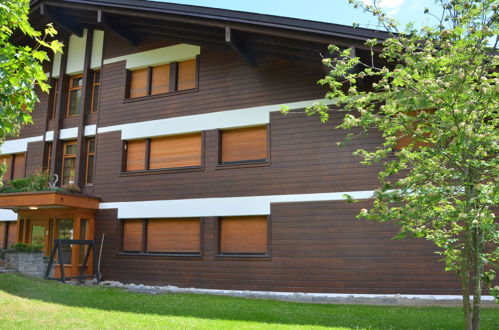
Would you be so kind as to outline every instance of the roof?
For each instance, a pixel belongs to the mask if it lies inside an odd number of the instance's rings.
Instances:
[[[315,34],[343,37],[360,40],[365,40],[371,38],[383,39],[389,36],[386,32],[372,29],[358,28],[337,24],[307,20],[271,15],[246,12],[198,6],[178,4],[154,1],[138,0],[53,0],[49,1],[39,0],[30,1],[32,8],[43,2],[53,5],[77,5],[96,6],[104,8],[116,8],[131,9],[135,11],[151,12],[175,15],[185,17],[191,17],[212,20],[229,23],[241,23],[251,25],[276,28],[284,30],[308,32]]]

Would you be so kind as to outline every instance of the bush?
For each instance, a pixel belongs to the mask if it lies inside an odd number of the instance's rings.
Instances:
[[[43,245],[38,244],[34,244],[32,245],[21,242],[19,242],[12,245],[12,246],[10,247],[19,252],[38,252],[42,251],[43,247]]]
[[[37,173],[28,175],[24,178],[20,178],[16,179],[10,181],[7,186],[0,187],[0,193],[26,192],[35,191],[41,191],[49,189],[48,187],[49,179],[49,174],[46,172],[39,172]]]

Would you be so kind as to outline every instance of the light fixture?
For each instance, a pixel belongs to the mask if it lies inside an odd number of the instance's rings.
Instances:
[[[36,210],[39,208],[35,206],[30,206],[29,209],[32,210]]]

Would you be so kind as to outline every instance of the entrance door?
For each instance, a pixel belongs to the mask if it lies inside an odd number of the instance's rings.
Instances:
[[[48,218],[42,219],[44,218],[35,218],[29,220],[29,226],[27,244],[42,246],[42,250],[47,257],[50,252],[50,239],[49,220]]]

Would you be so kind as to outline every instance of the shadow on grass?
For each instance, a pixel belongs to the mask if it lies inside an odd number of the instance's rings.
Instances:
[[[79,287],[12,274],[0,274],[0,290],[16,296],[69,306],[142,314],[151,314],[163,316],[174,316],[239,321],[259,322],[271,324],[382,329],[462,329],[462,314],[460,308],[432,307],[428,308],[346,305],[325,305],[262,300],[208,295],[186,294],[166,294],[154,295],[126,292],[119,289],[99,287]],[[483,310],[483,329],[499,324],[497,309]]]

